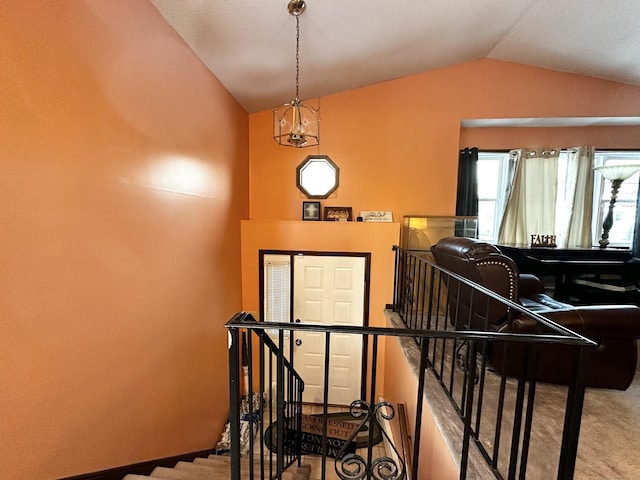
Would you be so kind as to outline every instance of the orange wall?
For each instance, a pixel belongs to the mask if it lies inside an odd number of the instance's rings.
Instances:
[[[421,441],[418,468],[418,478],[426,480],[455,480],[459,478],[459,467],[444,439],[430,408],[427,400],[423,403],[422,420],[420,434]],[[415,440],[415,423],[417,408],[417,377],[403,354],[398,338],[388,338],[386,344],[386,372],[393,372],[393,375],[387,375],[385,382],[385,400],[396,406],[400,403],[404,403],[406,410],[406,418],[409,437]]]
[[[1,479],[54,479],[213,447],[227,417],[226,354],[225,321],[241,307],[240,278],[240,219],[248,216],[248,116],[149,3],[124,0],[97,1],[3,0],[0,36],[0,284],[0,415]]]
[[[211,447],[228,413],[216,407],[226,396],[226,375],[214,372],[212,365],[226,364],[224,322],[237,309],[257,310],[257,248],[376,251],[372,261],[372,324],[378,324],[382,306],[391,299],[390,245],[398,240],[397,223],[393,234],[362,235],[365,225],[330,225],[296,221],[274,228],[243,223],[243,243],[240,248],[240,219],[298,221],[303,197],[295,186],[295,166],[309,153],[328,154],[341,168],[341,187],[325,204],[371,210],[392,210],[397,222],[405,214],[452,214],[454,207],[457,150],[460,144],[460,119],[468,118],[564,116],[635,116],[640,109],[640,88],[492,60],[481,60],[321,98],[322,146],[311,151],[280,148],[271,139],[271,111],[247,115],[149,3],[120,0],[97,2],[4,0],[0,48],[0,207],[3,223],[0,235],[2,353],[0,450],[4,453],[0,478],[56,478]],[[341,228],[339,237],[317,233],[314,229]],[[265,235],[259,243],[246,238],[246,233]],[[242,251],[242,302],[239,290]]]
[[[533,148],[543,146],[565,148],[584,145],[592,145],[599,149],[640,149],[640,126],[593,126],[589,127],[528,127],[492,128],[461,128],[460,147],[473,146],[486,150],[503,150],[515,148]]]
[[[366,251],[371,247],[383,252],[399,239],[362,235],[358,225],[330,225],[340,231],[340,236],[318,231],[324,225],[299,221],[303,196],[296,187],[295,168],[309,154],[328,154],[340,169],[340,187],[330,198],[322,201],[323,206],[352,206],[355,214],[362,210],[391,210],[397,223],[407,214],[453,215],[455,208],[458,151],[462,145],[504,149],[521,146],[511,142],[558,140],[560,147],[587,143],[600,148],[640,148],[637,129],[598,129],[564,132],[560,135],[539,130],[506,134],[504,130],[488,132],[486,128],[461,131],[461,120],[480,118],[634,116],[640,115],[640,88],[591,78],[487,59],[483,59],[316,99],[308,102],[321,108],[321,146],[301,150],[279,147],[272,139],[272,112],[264,111],[250,115],[250,222],[243,223],[243,307],[257,312],[257,248],[288,249],[347,250],[351,242],[358,242],[358,249]],[[423,452],[420,460],[425,478],[457,478],[457,470],[427,413],[423,429]],[[391,346],[385,357],[384,392],[394,403],[404,398],[415,398],[396,374],[406,367],[402,356]],[[382,315],[383,304],[392,300],[392,265],[382,276],[372,270],[372,315]],[[533,132],[536,140],[528,138]]]
[[[407,214],[451,215],[454,211],[461,120],[479,118],[603,116],[636,116],[640,114],[640,88],[592,78],[487,59],[483,59],[328,96],[309,103],[321,105],[321,143],[319,147],[301,150],[278,147],[272,139],[272,115],[269,110],[250,115],[250,215],[252,219],[299,219],[302,197],[295,184],[295,167],[309,154],[327,154],[340,168],[340,188],[323,205],[352,206],[355,212],[362,210],[392,210],[397,221]],[[619,145],[620,135],[602,133],[600,148],[640,148],[638,135],[629,135],[624,145]],[[517,147],[499,133],[486,142],[492,148]],[[477,136],[482,137],[485,129],[474,129]],[[469,146],[480,143],[475,137]],[[568,141],[568,146],[575,146],[575,141]]]
[[[242,266],[243,310],[255,312],[256,318],[259,311],[259,278],[258,274],[259,250],[283,250],[345,252],[371,252],[370,318],[368,323],[372,326],[385,326],[386,320],[384,313],[385,305],[393,301],[393,292],[394,252],[391,247],[398,238],[399,224],[395,223],[329,222],[321,222],[250,220],[243,220],[242,225]]]
[[[398,241],[399,223],[330,222],[246,220],[242,223],[242,265],[243,309],[254,313],[257,319],[259,310],[259,250],[289,250],[339,252],[371,252],[370,277],[370,300],[369,325],[379,327],[387,325],[384,313],[385,304],[393,302],[394,255],[391,246]],[[381,340],[379,355],[378,387],[382,393],[384,386],[384,346]]]

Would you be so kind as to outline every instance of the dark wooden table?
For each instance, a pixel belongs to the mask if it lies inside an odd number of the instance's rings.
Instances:
[[[554,276],[554,288],[553,297],[561,301],[569,301],[572,297],[583,303],[639,303],[640,295],[636,289],[616,292],[615,289],[593,289],[576,284],[574,280],[576,275],[593,275],[596,279],[601,276],[615,275],[631,285],[637,285],[640,280],[640,259],[633,257],[631,250],[624,248],[550,248],[546,247],[538,248],[532,248],[528,245],[517,245],[495,244],[503,253],[513,259],[521,273],[530,273],[540,276]],[[607,280],[602,280],[605,285]]]

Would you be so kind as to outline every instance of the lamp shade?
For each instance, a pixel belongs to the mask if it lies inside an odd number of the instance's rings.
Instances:
[[[277,109],[273,110],[274,116],[274,139],[279,145],[300,148],[314,146],[319,144],[319,124],[318,111],[296,99],[289,103],[284,105]]]
[[[640,163],[635,164],[615,164],[603,166],[595,167],[594,170],[598,172],[606,179],[611,181],[616,180],[624,181],[633,175],[640,170]]]

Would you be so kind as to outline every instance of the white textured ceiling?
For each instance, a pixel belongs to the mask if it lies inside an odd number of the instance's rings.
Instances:
[[[514,62],[640,85],[640,0],[314,0],[306,0],[307,8],[300,18],[300,96],[303,100],[485,57]],[[287,12],[288,0],[150,0],[159,11],[244,108],[250,113],[274,107],[293,99],[295,92],[295,18]]]

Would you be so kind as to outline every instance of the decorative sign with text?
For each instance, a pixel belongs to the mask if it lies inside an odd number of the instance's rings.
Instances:
[[[531,242],[531,248],[538,247],[557,247],[556,240],[556,235],[550,235],[530,234]]]
[[[289,448],[295,448],[294,442],[300,441],[301,454],[313,454],[322,455],[323,451],[323,418],[319,416],[303,414],[301,427],[300,431],[289,430],[291,442]],[[340,420],[329,419],[326,420],[327,424],[326,439],[326,455],[335,459],[358,428],[358,423]],[[346,452],[353,453],[355,450],[355,443],[353,443],[346,448]]]
[[[392,211],[361,211],[360,216],[363,222],[392,222]]]

